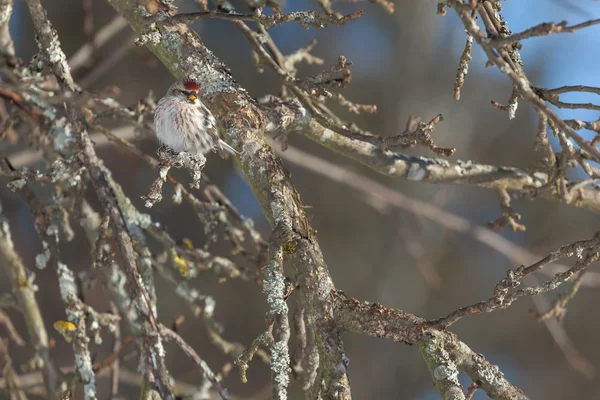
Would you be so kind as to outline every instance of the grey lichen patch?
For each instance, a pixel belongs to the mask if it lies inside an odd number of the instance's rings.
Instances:
[[[435,368],[433,374],[434,379],[439,380],[449,380],[453,382],[458,382],[459,373],[457,369],[455,364],[450,360],[448,360],[448,365],[441,365]]]
[[[534,186],[536,187],[540,187],[544,185],[548,182],[548,174],[541,172],[534,172],[533,175],[534,180],[535,178]]]
[[[31,84],[30,89],[32,94],[25,92],[23,93],[23,97],[26,101],[34,103],[38,107],[43,110],[43,116],[48,119],[52,121],[56,120],[57,114],[57,110],[51,105],[47,103],[43,96],[47,96],[47,93],[43,91],[36,86]],[[27,79],[33,81],[37,81],[41,77],[41,73],[36,73],[29,79],[30,70],[25,70],[23,76],[25,77],[22,79]],[[39,66],[43,69],[43,64]]]
[[[238,87],[229,74],[224,74],[220,71],[218,71],[204,59],[200,59],[194,56],[188,56],[185,60],[184,64],[186,71],[189,71],[190,75],[197,79],[200,83],[202,94],[208,96],[219,93],[233,93],[238,92]]]
[[[156,31],[141,35],[141,36],[135,39],[134,43],[138,46],[143,46],[149,43],[156,45],[160,43],[162,36],[160,32]]]
[[[498,366],[491,364],[487,363],[483,357],[478,354],[473,354],[473,361],[477,368],[482,379],[487,382],[492,386],[496,387],[503,384],[505,382],[503,373],[500,370]]]
[[[333,282],[330,277],[329,275],[326,275],[318,281],[317,294],[318,298],[322,299],[326,299],[330,297],[331,291],[334,287]]]
[[[62,262],[58,262],[58,268],[59,288],[61,296],[65,302],[69,302],[71,300],[77,300],[77,288],[74,276],[71,270]],[[76,315],[75,317],[80,317],[80,315]],[[71,320],[72,322],[75,320]],[[80,312],[83,313],[83,311]]]
[[[2,217],[0,219],[0,231],[4,237],[4,238],[9,244],[12,248],[14,246],[12,241],[10,229],[7,221],[6,218]],[[2,210],[0,204],[0,214]]]
[[[181,204],[183,199],[183,186],[179,183],[177,183],[174,188],[173,194],[172,196],[172,200],[174,204]]]
[[[518,107],[518,102],[515,98],[515,100],[509,104],[508,113],[509,119],[511,120],[515,118]]]
[[[256,153],[258,153],[262,147],[262,145],[255,141],[245,141],[241,156],[241,160],[243,165],[247,165],[246,171],[249,177],[253,180],[259,182],[263,182],[267,180],[267,175],[266,177],[267,170],[264,162],[256,157]]]
[[[271,366],[271,370],[273,374],[273,379],[279,389],[276,398],[280,400],[287,400],[287,388],[290,382],[290,373],[291,373],[289,352],[287,343],[283,341],[273,343],[270,353]]]
[[[270,204],[271,210],[276,226],[279,225],[288,231],[290,231],[292,227],[292,220],[290,216],[287,211],[287,208],[285,202],[286,196],[282,193],[276,191],[271,194],[273,199]]]
[[[320,136],[320,138],[319,138],[321,142],[326,142],[330,140],[334,136],[334,132],[331,129],[327,128],[326,128]]]
[[[288,306],[283,297],[285,290],[285,277],[281,272],[279,262],[272,260],[267,266],[267,271],[265,279],[265,286],[263,291],[267,296],[267,303],[269,306],[269,312],[274,315],[279,314],[287,314],[288,310]]]
[[[49,172],[50,172],[50,176],[53,183],[64,182],[71,186],[77,186],[81,181],[81,170],[75,171],[61,159],[57,159],[57,160],[53,162]]]
[[[424,166],[418,163],[411,163],[411,164],[408,171],[407,178],[407,179],[415,181],[419,181],[424,179],[427,175],[427,171]]]
[[[8,3],[0,5],[0,24],[3,24],[7,22],[10,18],[12,14],[13,8],[12,3]]]
[[[66,57],[64,53],[61,48],[60,42],[57,33],[47,24],[43,29],[45,33],[52,37],[52,39],[47,47],[43,43],[38,43],[39,49],[45,48],[48,57],[48,61],[53,64],[58,64],[62,67],[68,68],[67,63]]]
[[[458,160],[456,164],[462,168],[468,169],[472,167],[473,165],[473,164],[472,160]]]
[[[129,113],[129,109],[123,109],[122,105],[114,99],[109,97],[100,100],[100,103],[110,108],[122,110],[124,112]],[[133,113],[129,114],[127,114],[132,116],[135,114]]]
[[[460,389],[462,394],[462,388],[459,379],[459,372],[456,364],[444,346],[444,334],[435,330],[428,330],[423,336],[423,340],[419,342],[419,346],[425,360],[429,368],[435,384],[441,394],[445,396],[446,393],[458,393],[454,388]]]
[[[42,269],[46,268],[47,264],[51,257],[50,249],[49,248],[47,242],[43,241],[42,243],[44,248],[42,252],[37,255],[35,259],[37,269]]]
[[[6,185],[8,189],[9,189],[13,192],[15,192],[21,189],[26,185],[27,181],[24,179],[23,178],[19,178],[10,182]]]
[[[164,358],[166,354],[161,338],[161,337],[158,332],[153,332],[150,336],[154,338],[155,340],[155,344],[154,342],[153,346],[155,350],[155,354],[158,354],[159,357]]]
[[[440,158],[434,158],[418,157],[420,160],[428,164],[440,166],[446,168],[450,167],[451,164],[448,160]]]
[[[46,229],[45,234],[49,237],[53,237],[56,242],[58,242],[59,226],[55,223],[51,223]]]
[[[72,127],[65,117],[60,118],[55,120],[54,121],[50,130],[50,134],[54,139],[54,149],[60,153],[69,152],[75,143]]]
[[[451,387],[444,393],[443,394],[443,399],[446,400],[463,400],[465,399],[465,395],[461,389],[457,387]]]
[[[191,182],[189,187],[199,189],[200,187],[200,183],[203,169],[207,161],[205,156],[201,154],[193,154],[184,152],[180,152],[177,157],[177,161],[182,163],[184,167],[188,170],[191,178],[192,178],[192,182]]]
[[[218,276],[233,278],[240,276],[240,272],[232,261],[226,258],[222,257],[216,256],[208,263],[208,267],[213,269]]]

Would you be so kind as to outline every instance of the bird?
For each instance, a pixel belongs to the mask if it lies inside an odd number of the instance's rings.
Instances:
[[[188,152],[195,155],[205,155],[211,151],[217,152],[224,158],[229,154],[239,154],[234,148],[221,139],[216,120],[212,113],[199,98],[200,86],[197,80],[190,78],[186,78],[182,81],[177,81],[171,85],[164,96],[159,100],[155,109],[154,118],[157,138],[161,144],[167,146],[175,152]]]

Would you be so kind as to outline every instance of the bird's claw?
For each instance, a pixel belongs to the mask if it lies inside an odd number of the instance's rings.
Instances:
[[[179,153],[174,151],[174,150],[167,146],[163,145],[157,149],[157,155],[161,158],[171,158],[178,155]]]

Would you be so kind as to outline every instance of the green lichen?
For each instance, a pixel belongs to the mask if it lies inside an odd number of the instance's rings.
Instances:
[[[295,253],[296,249],[295,243],[289,242],[287,243],[285,243],[282,247],[282,251],[283,249],[284,253],[290,255]]]

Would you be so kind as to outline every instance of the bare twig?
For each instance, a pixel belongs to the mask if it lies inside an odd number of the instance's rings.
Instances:
[[[454,92],[454,96],[456,100],[460,100],[460,91],[465,82],[465,78],[468,72],[468,63],[472,58],[471,54],[472,50],[473,37],[471,35],[467,35],[465,47],[462,54],[460,58],[459,65],[455,82]]]
[[[489,44],[495,47],[500,47],[512,45],[513,43],[527,38],[543,36],[556,33],[572,33],[580,29],[595,25],[600,24],[600,18],[571,26],[567,26],[567,21],[563,21],[557,24],[553,23],[542,23],[532,27],[520,33],[501,38],[496,38],[489,40]]]
[[[589,154],[595,160],[600,161],[600,151],[572,129],[535,93],[520,67],[515,66],[519,63],[509,61],[498,55],[485,34],[481,31],[474,18],[470,16],[471,9],[461,2],[454,0],[448,0],[448,4],[454,8],[465,27],[468,34],[472,35],[477,44],[482,48],[493,65],[495,65],[506,75],[510,78],[516,88],[522,96],[547,115],[549,119],[553,122]],[[491,9],[491,5],[486,2],[484,6],[487,10]]]
[[[445,317],[434,321],[432,326],[446,328],[465,316],[478,314],[506,308],[519,298],[525,296],[534,296],[554,289],[570,279],[575,275],[582,272],[590,265],[600,259],[600,253],[596,249],[598,245],[598,236],[593,239],[575,242],[569,245],[563,246],[537,262],[527,267],[522,266],[514,270],[509,270],[506,277],[495,286],[493,296],[486,300],[457,310]],[[541,269],[547,264],[565,257],[570,257],[576,255],[577,260],[571,268],[564,272],[558,273],[550,280],[538,285],[509,291],[521,285],[522,278]],[[586,250],[591,251],[585,257],[581,254]]]
[[[211,11],[183,14],[178,14],[168,19],[168,23],[190,23],[201,19],[210,18],[237,21],[251,21],[259,23],[267,29],[279,24],[289,22],[299,22],[306,30],[310,27],[323,28],[330,24],[341,26],[347,22],[359,17],[364,13],[361,9],[340,18],[328,14],[311,11],[293,12],[286,14],[281,14],[275,9],[274,15],[266,15],[262,13],[262,9],[258,7],[253,14],[241,14],[233,12],[225,13],[217,11]]]
[[[163,325],[160,325],[160,331],[163,336],[164,334],[165,339],[175,342],[186,355],[194,362],[206,380],[210,381],[215,390],[218,392],[223,400],[227,400],[229,396],[226,389],[222,388],[215,375],[208,366],[189,345],[176,333]]]

